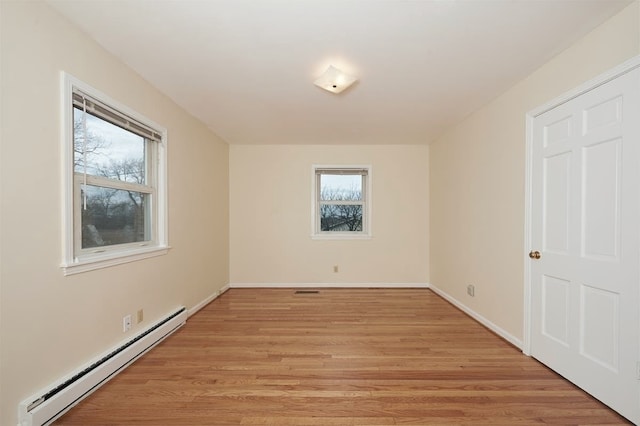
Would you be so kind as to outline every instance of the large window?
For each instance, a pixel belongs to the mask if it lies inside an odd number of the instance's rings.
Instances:
[[[164,183],[166,131],[143,117],[65,74],[65,151],[67,162],[66,190],[67,194],[66,214],[65,257],[63,264],[66,273],[74,273],[139,259],[166,252],[166,225]]]
[[[370,175],[370,166],[342,167],[314,166],[314,204],[313,237],[343,238],[366,237],[370,236],[370,211],[369,207],[370,191],[369,179]]]

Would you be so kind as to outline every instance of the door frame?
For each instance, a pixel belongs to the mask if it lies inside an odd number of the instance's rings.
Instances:
[[[531,212],[532,206],[533,136],[533,128],[534,120],[539,116],[554,108],[572,100],[637,68],[640,68],[640,56],[636,56],[592,79],[550,101],[526,113],[526,135],[525,188],[525,229],[523,254],[524,264],[524,291],[523,346],[522,350],[525,355],[531,356],[531,336],[532,312],[531,305],[532,301],[531,292],[531,260],[528,256],[529,251],[535,248],[531,247],[532,235],[532,229]]]

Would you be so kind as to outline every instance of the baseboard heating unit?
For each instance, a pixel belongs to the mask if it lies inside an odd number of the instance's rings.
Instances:
[[[186,323],[187,315],[187,309],[182,307],[135,337],[89,365],[69,378],[55,384],[21,403],[19,407],[19,426],[37,426],[48,425],[54,421],[95,390]]]

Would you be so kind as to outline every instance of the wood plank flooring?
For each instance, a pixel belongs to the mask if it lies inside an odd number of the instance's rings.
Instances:
[[[231,289],[192,317],[183,328],[57,421],[56,425],[417,425],[444,424],[495,425],[563,424],[629,424],[624,419],[593,398],[487,330],[429,290],[423,289],[320,289],[318,294],[296,294],[294,289]]]

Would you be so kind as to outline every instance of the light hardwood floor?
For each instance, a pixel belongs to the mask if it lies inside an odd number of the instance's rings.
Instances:
[[[183,328],[57,421],[56,425],[348,425],[411,425],[450,424],[492,425],[550,424],[628,424],[625,420],[602,404],[487,330],[428,289],[320,289],[318,294],[296,294],[295,289],[231,289],[192,317]]]

